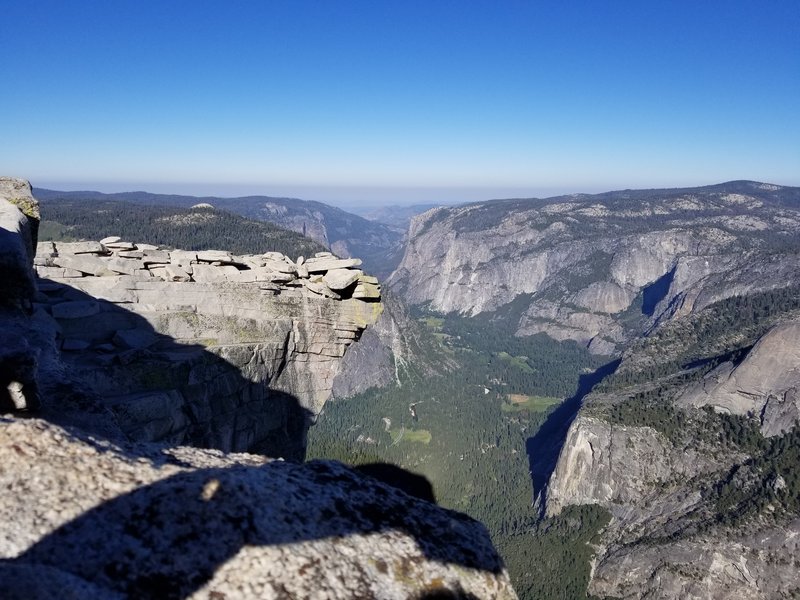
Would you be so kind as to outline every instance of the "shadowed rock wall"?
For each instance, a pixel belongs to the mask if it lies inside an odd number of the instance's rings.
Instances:
[[[168,251],[111,238],[102,242],[40,243],[34,262],[40,277],[36,307],[44,320],[50,318],[63,363],[117,414],[129,439],[197,445],[232,451],[257,451],[295,459],[302,458],[307,427],[329,397],[345,351],[382,312],[378,282],[357,269],[357,259],[342,260],[327,254],[295,262],[277,253],[234,257],[222,251]],[[296,406],[284,400],[287,394],[297,400]]]
[[[233,256],[226,252],[170,250],[111,237],[99,241],[35,243],[35,224],[23,211],[39,215],[27,181],[0,179],[4,292],[3,366],[4,410],[37,409],[40,395],[48,418],[130,440],[193,445],[231,451],[252,451],[299,460],[304,456],[306,430],[329,397],[346,350],[382,312],[378,280],[361,272],[359,259],[340,259],[327,252],[294,261],[274,251],[255,256]]]

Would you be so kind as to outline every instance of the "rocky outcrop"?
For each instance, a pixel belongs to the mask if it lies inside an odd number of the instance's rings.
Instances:
[[[518,335],[533,335],[537,333],[544,333],[557,340],[574,340],[586,346],[596,354],[612,354],[617,345],[626,339],[624,328],[610,315],[605,310],[594,312],[577,310],[572,306],[553,301],[541,300],[530,305],[519,321]],[[594,295],[590,291],[588,295]]]
[[[29,303],[35,289],[31,269],[33,254],[36,246],[39,221],[38,202],[32,197],[30,184],[26,181],[7,177],[0,177],[0,271],[3,275],[3,290],[0,296],[0,305],[21,307]]]
[[[589,592],[599,597],[649,598],[668,600],[676,598],[763,600],[790,597],[797,594],[796,569],[795,562],[800,550],[799,543],[800,521],[794,521],[781,526],[764,529],[755,534],[731,532],[726,536],[710,536],[674,543],[667,548],[656,546],[639,545],[635,551],[611,551],[594,569]]]
[[[780,493],[797,464],[784,455],[792,445],[800,417],[797,404],[800,322],[787,317],[766,331],[750,349],[742,349],[703,376],[703,360],[680,371],[647,379],[607,392],[590,393],[569,429],[543,499],[547,516],[557,515],[568,505],[599,504],[611,514],[611,521],[598,538],[589,592],[597,597],[654,598],[764,598],[789,597],[796,592],[795,572],[800,521],[791,500],[786,503]],[[724,415],[738,415],[741,420],[729,420],[701,408],[707,406]],[[758,440],[758,426],[767,441]],[[626,355],[622,364],[637,357]],[[622,369],[629,378],[633,370]],[[780,441],[769,446],[771,437]]]
[[[580,416],[571,426],[555,471],[548,485],[546,506],[548,515],[558,514],[566,505],[597,504],[611,512],[612,520],[596,541],[589,593],[597,597],[648,598],[667,599],[681,597],[712,599],[738,598],[763,599],[791,596],[796,590],[796,559],[799,550],[800,519],[771,520],[740,527],[707,526],[717,520],[709,500],[708,485],[726,472],[730,467],[747,459],[745,455],[716,453],[689,445],[675,445],[653,428],[613,425],[601,419]]]
[[[170,251],[113,237],[97,242],[40,242],[34,261],[40,279],[36,305],[38,319],[48,324],[61,362],[79,382],[113,414],[128,439],[188,444],[231,451],[256,451],[289,458],[302,458],[306,429],[329,397],[345,351],[381,313],[380,288],[376,279],[363,274],[356,259],[341,260],[328,253],[294,261],[272,251],[259,256],[234,256],[222,251]],[[59,372],[49,379],[64,380]]]
[[[0,486],[7,491],[0,506],[0,596],[9,600],[40,598],[342,598],[424,598],[429,597],[516,598],[507,575],[484,527],[466,516],[440,508],[334,462],[315,461],[301,466],[247,454],[230,454],[184,447],[166,449],[151,445],[112,444],[43,421],[0,418]]]
[[[634,505],[641,509],[639,527],[648,524],[656,530],[663,522],[656,523],[643,507],[655,500],[654,491],[662,485],[681,479],[690,479],[700,473],[716,468],[716,464],[707,460],[696,449],[685,452],[677,450],[654,428],[613,425],[605,420],[581,415],[570,426],[562,452],[547,488],[546,515],[553,516],[558,514],[568,505],[599,504],[612,509],[616,506]],[[688,503],[696,502],[697,498],[689,497]]]
[[[599,281],[593,283],[579,291],[574,297],[575,304],[587,309],[593,313],[603,313],[612,314],[619,313],[625,310],[630,306],[634,299],[635,295],[632,290],[614,282]]]
[[[762,434],[768,437],[785,433],[800,422],[800,321],[779,324],[763,336],[738,366],[729,361],[720,365],[679,397],[676,403],[681,406],[703,407],[710,406],[716,410],[730,414],[759,416]]]
[[[796,204],[797,188],[783,188],[748,182],[733,182],[705,188],[625,191],[594,195],[574,195],[548,199],[506,200],[431,210],[412,219],[405,256],[388,282],[392,289],[410,304],[426,305],[437,311],[473,315],[498,309],[521,295],[531,295],[527,308],[514,317],[519,319],[518,336],[543,332],[557,340],[573,339],[598,354],[616,354],[626,342],[669,319],[698,311],[714,302],[739,295],[783,287],[800,276],[800,260],[789,242],[800,230],[800,214]]]
[[[40,405],[37,377],[39,351],[28,337],[30,326],[29,316],[35,291],[35,283],[31,267],[33,260],[33,251],[38,224],[36,203],[30,194],[30,185],[23,181],[9,178],[0,178],[0,274],[4,287],[0,295],[0,396],[0,411],[10,411],[37,410]],[[34,215],[29,218],[22,210]]]
[[[379,281],[361,272],[359,259],[340,259],[327,252],[294,261],[274,251],[256,256],[234,256],[227,252],[170,250],[111,237],[98,241],[36,243],[33,220],[22,211],[38,215],[28,182],[6,179],[0,180],[0,235],[4,287],[0,357],[0,407],[4,412],[39,409],[47,418],[113,438],[194,445],[232,451],[249,451],[295,459],[303,458],[306,431],[330,395],[345,352],[378,317],[382,309]]]

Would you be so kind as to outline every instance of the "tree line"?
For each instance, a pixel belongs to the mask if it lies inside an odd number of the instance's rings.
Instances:
[[[153,244],[189,250],[223,249],[236,254],[259,254],[269,251],[280,252],[294,259],[301,255],[308,256],[327,249],[317,242],[299,234],[266,222],[251,220],[225,211],[207,208],[193,209],[135,204],[119,201],[69,198],[40,201],[42,220],[38,240],[70,241],[83,239],[98,240],[115,234],[128,241]]]

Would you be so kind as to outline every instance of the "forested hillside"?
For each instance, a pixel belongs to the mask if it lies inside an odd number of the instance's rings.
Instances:
[[[403,233],[384,225],[320,202],[291,198],[260,196],[251,196],[231,198],[157,194],[142,192],[128,192],[109,194],[89,191],[83,192],[65,192],[35,188],[34,195],[41,200],[48,201],[57,199],[102,201],[113,200],[151,208],[177,207],[186,209],[200,203],[210,204],[214,207],[252,220],[270,223],[308,237],[315,240],[339,256],[361,258],[367,271],[382,278],[389,275],[401,258]]]
[[[275,250],[290,257],[307,256],[327,249],[315,241],[269,223],[250,220],[225,211],[206,208],[195,209],[138,205],[112,200],[81,199],[40,200],[42,219],[39,234],[40,241],[51,240],[67,241],[81,239],[97,240],[113,235],[136,241],[190,250],[223,249],[239,254],[257,254]]]

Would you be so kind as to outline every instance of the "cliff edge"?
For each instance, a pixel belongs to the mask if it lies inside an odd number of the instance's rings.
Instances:
[[[381,313],[379,283],[356,268],[359,261],[325,254],[294,261],[277,254],[235,257],[223,252],[180,252],[109,238],[95,242],[56,243],[36,241],[36,205],[26,181],[0,179],[0,269],[7,284],[0,299],[0,415],[0,484],[6,491],[0,512],[0,595],[4,598],[345,598],[516,597],[502,563],[483,525],[332,461],[292,464],[266,455],[303,459],[306,430],[329,395],[344,352]]]
[[[17,323],[13,336],[18,362],[30,365],[17,379],[25,379],[36,407],[41,394],[46,415],[64,425],[73,425],[132,441],[152,441],[267,454],[296,460],[303,459],[307,429],[329,397],[347,349],[383,311],[379,281],[360,270],[360,259],[340,259],[327,252],[294,260],[275,252],[240,257],[223,251],[172,250],[111,236],[98,241],[36,243],[34,221],[6,200],[2,212],[6,297],[7,321]],[[3,183],[17,204],[36,209],[28,184],[6,178]],[[25,401],[18,398],[10,408],[25,409]]]

